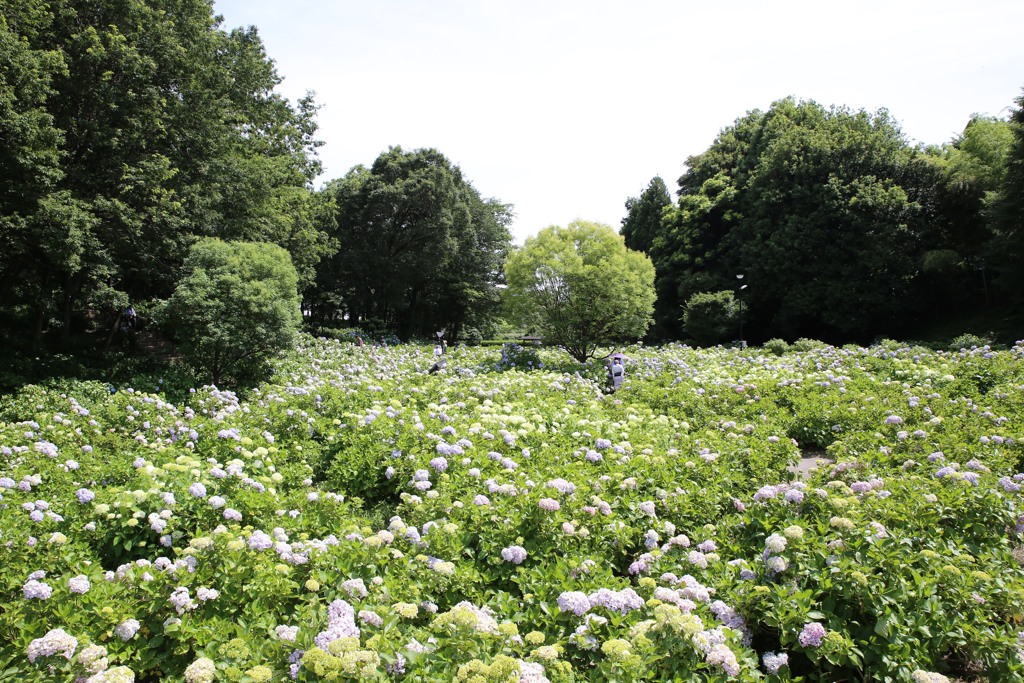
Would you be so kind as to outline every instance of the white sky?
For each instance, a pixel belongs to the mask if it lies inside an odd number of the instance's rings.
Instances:
[[[657,174],[674,194],[687,157],[706,151],[721,129],[747,113],[787,96],[870,111],[886,107],[912,142],[944,143],[960,132],[973,112],[1005,117],[1024,86],[1024,3],[1019,0],[872,0],[840,3],[827,0],[700,2],[667,0],[215,0],[225,28],[255,24],[284,81],[278,90],[294,101],[308,90],[317,92],[324,181],[341,176],[357,164],[369,165],[392,144],[409,150],[433,146],[458,165],[481,194],[515,205],[514,237],[518,243],[543,228],[581,218],[620,227],[626,198],[638,195]]]

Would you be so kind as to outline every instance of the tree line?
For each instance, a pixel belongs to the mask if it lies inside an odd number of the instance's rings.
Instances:
[[[660,339],[690,338],[710,344],[737,338],[737,328],[706,325],[697,311],[717,303],[722,316],[732,318],[741,309],[752,337],[761,339],[806,337],[841,342],[867,342],[881,335],[907,338],[927,326],[994,305],[1005,311],[1020,307],[1024,287],[1024,95],[1008,121],[975,114],[957,139],[935,146],[912,146],[888,112],[856,111],[788,98],[776,102],[766,111],[753,110],[723,130],[707,151],[687,159],[674,203],[663,180],[657,176],[638,197],[628,199],[621,231],[629,247],[649,253],[657,270],[654,336]],[[687,330],[685,314],[691,306],[694,319]]]
[[[646,283],[627,306],[624,292],[648,281],[647,266],[618,251],[618,243],[590,224],[572,225],[516,250],[511,244],[512,206],[478,192],[454,163],[437,150],[392,148],[320,187],[315,96],[311,93],[293,103],[275,92],[281,80],[254,27],[227,29],[205,0],[8,0],[0,15],[0,346],[30,354],[73,348],[76,337],[109,348],[130,305],[145,319],[164,321],[166,333],[254,341],[252,334],[225,333],[224,312],[248,310],[274,288],[236,286],[262,272],[292,283],[297,296],[283,298],[304,312],[278,310],[267,319],[290,330],[303,320],[317,329],[354,326],[411,340],[441,329],[462,340],[489,334],[506,314],[533,329],[572,340],[577,356],[588,356],[596,342],[642,336],[651,316]],[[710,343],[736,338],[720,320],[741,311],[752,339],[811,337],[841,342],[911,334],[922,324],[983,306],[1020,304],[1024,290],[1024,96],[1008,120],[976,115],[957,139],[939,146],[911,146],[888,112],[868,113],[787,98],[735,120],[706,151],[687,159],[675,202],[660,177],[627,205],[620,232],[628,248],[647,254],[655,267],[654,340],[687,339]],[[620,315],[599,321],[591,293],[608,289],[593,274],[618,274]],[[209,314],[210,320],[185,320],[183,311]],[[565,300],[580,307],[569,311],[548,304]],[[226,299],[206,307],[203,296]],[[203,356],[231,357],[224,349]],[[182,346],[203,346],[182,336]],[[276,245],[253,250],[243,244]]]
[[[364,325],[410,338],[445,326],[454,332],[485,326],[497,313],[502,263],[510,244],[511,206],[480,195],[453,163],[435,150],[388,149],[368,168],[361,166],[318,189],[312,186],[322,170],[317,154],[317,105],[311,93],[293,104],[274,90],[281,80],[254,27],[227,30],[207,0],[9,0],[0,12],[0,297],[0,345],[30,353],[71,348],[78,333],[91,331],[110,344],[130,304],[143,320],[162,314],[172,333],[183,328],[180,312],[166,309],[178,286],[195,275],[195,264],[209,261],[189,252],[196,244],[234,264],[240,260],[203,241],[272,244],[291,262],[304,309],[315,325]]]

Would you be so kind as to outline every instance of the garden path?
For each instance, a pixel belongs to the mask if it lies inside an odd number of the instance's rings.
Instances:
[[[826,454],[824,452],[804,451],[804,456],[800,458],[797,463],[789,467],[789,471],[794,474],[801,480],[807,479],[810,475],[811,471],[818,467],[818,460],[825,458]]]

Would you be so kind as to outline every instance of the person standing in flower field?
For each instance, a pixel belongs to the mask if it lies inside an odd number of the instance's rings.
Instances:
[[[621,386],[624,378],[624,366],[621,358],[617,357],[613,359],[609,370],[612,383],[612,390],[615,391]]]

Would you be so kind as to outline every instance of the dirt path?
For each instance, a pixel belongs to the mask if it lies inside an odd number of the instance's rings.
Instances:
[[[798,479],[803,480],[807,479],[810,475],[811,471],[817,468],[819,459],[824,459],[827,455],[823,452],[809,451],[808,449],[796,464],[789,467],[789,471],[796,475]]]

